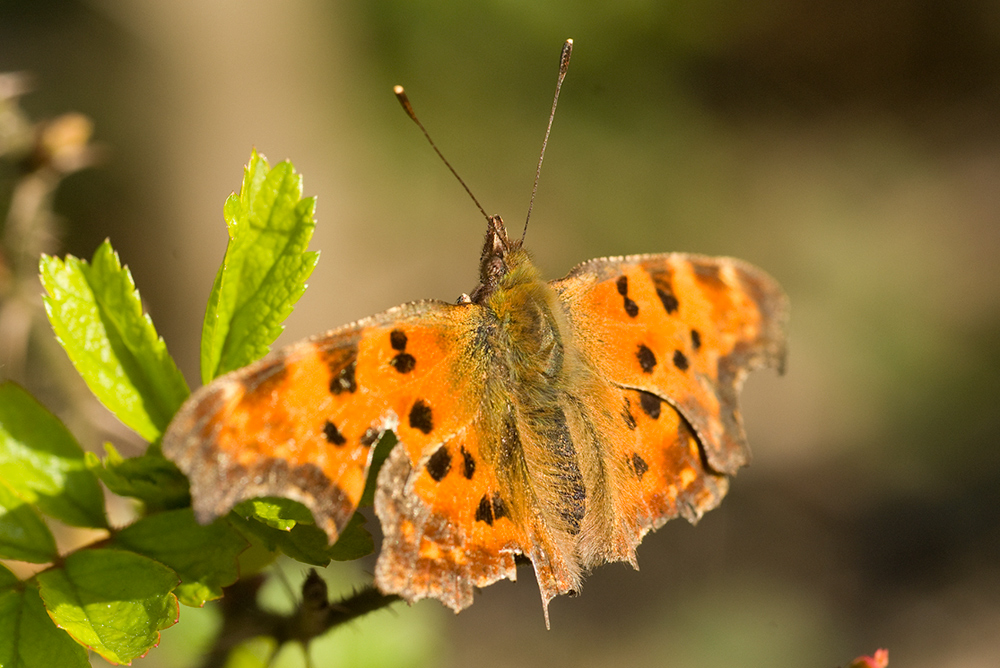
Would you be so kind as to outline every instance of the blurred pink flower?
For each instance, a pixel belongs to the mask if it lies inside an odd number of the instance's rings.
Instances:
[[[847,668],[886,668],[888,665],[889,657],[887,649],[877,649],[873,656],[862,656],[855,659]]]

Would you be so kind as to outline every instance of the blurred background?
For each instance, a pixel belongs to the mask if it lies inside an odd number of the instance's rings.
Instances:
[[[694,528],[678,519],[646,539],[638,552],[640,572],[615,564],[593,572],[580,597],[552,602],[552,630],[546,632],[532,572],[482,591],[472,607],[456,617],[432,600],[379,613],[317,642],[313,665],[791,667],[833,668],[884,645],[898,667],[1000,666],[1000,89],[1000,3],[983,0],[621,0],[617,2],[220,0],[24,0],[0,3],[0,70],[29,73],[34,88],[19,103],[34,120],[77,110],[92,119],[97,165],[68,176],[56,192],[50,251],[87,257],[108,236],[132,271],[150,314],[193,387],[204,306],[227,240],[221,210],[254,146],[273,162],[291,158],[318,204],[314,247],[323,257],[280,342],[286,343],[413,299],[453,299],[474,287],[484,221],[392,97],[392,84],[403,83],[427,128],[490,213],[500,212],[516,231],[527,204],[564,38],[576,40],[526,243],[552,279],[592,256],[680,250],[738,256],[761,266],[784,284],[792,303],[788,373],[752,375],[742,396],[754,463],[734,480],[728,499]],[[188,610],[139,667],[194,665],[215,621],[210,609]],[[347,589],[370,578],[371,559],[359,569],[332,567],[328,577]],[[137,455],[140,444],[108,426],[122,452]],[[10,207],[12,169],[5,167],[1,204]],[[0,351],[0,377],[16,363],[11,349]],[[285,651],[278,665],[303,665],[300,651]],[[287,568],[296,587],[305,569]]]

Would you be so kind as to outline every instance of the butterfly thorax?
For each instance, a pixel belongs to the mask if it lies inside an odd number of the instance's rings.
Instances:
[[[507,499],[513,516],[540,512],[551,534],[543,540],[564,559],[573,560],[575,537],[581,530],[587,505],[587,486],[576,454],[580,420],[569,414],[567,389],[591,385],[590,366],[582,362],[572,342],[572,330],[555,291],[542,277],[518,241],[496,256],[484,257],[484,270],[491,261],[503,269],[481,303],[483,320],[480,356],[486,367],[482,414],[492,424],[484,431],[493,436],[491,444],[484,444],[484,457],[490,460],[511,496]],[[480,285],[485,291],[488,281]]]

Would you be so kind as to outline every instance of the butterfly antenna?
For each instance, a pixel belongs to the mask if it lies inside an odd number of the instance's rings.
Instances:
[[[489,221],[490,218],[470,189],[435,144],[429,134],[416,115],[409,101],[404,89],[400,84],[394,87],[394,93],[407,114],[416,124],[420,129],[434,150],[465,190],[476,205],[484,217]]]
[[[573,39],[567,39],[562,47],[558,77],[548,124],[544,137],[536,170],[536,174],[521,239],[523,244],[537,189],[544,155],[551,130],[562,84],[567,72],[573,45]]]

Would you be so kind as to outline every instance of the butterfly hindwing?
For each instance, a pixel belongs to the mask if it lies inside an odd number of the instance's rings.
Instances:
[[[219,378],[195,393],[181,409],[164,437],[163,451],[190,477],[194,510],[202,521],[217,517],[241,501],[262,496],[281,496],[304,503],[333,542],[356,508],[362,494],[374,444],[387,429],[395,430],[403,448],[417,454],[470,420],[477,406],[453,398],[475,395],[475,377],[454,373],[462,351],[453,344],[460,335],[465,309],[440,302],[426,301],[405,305],[277,351],[249,366]]]

